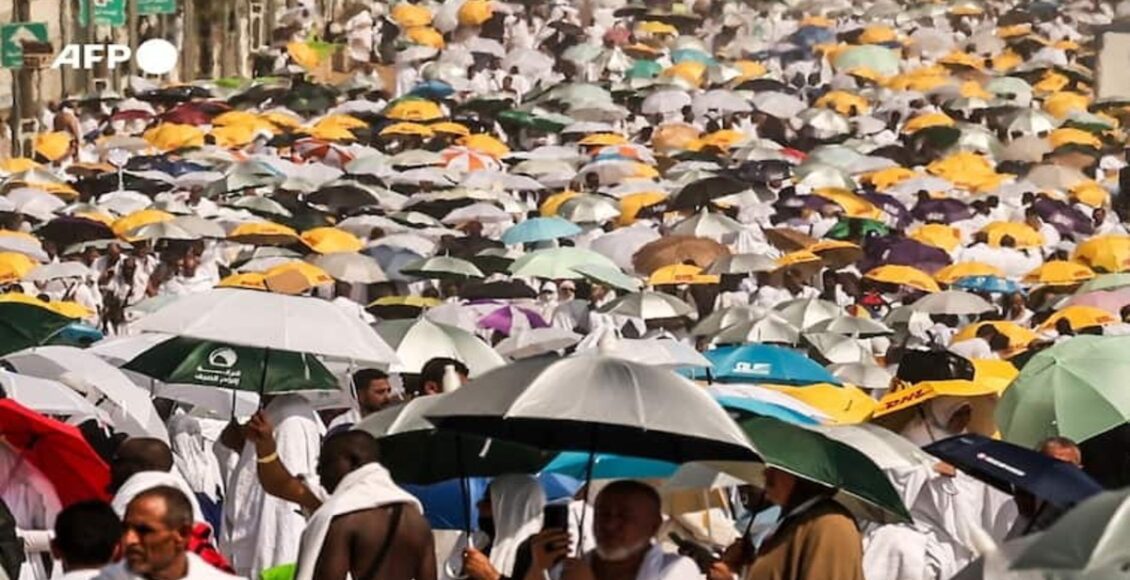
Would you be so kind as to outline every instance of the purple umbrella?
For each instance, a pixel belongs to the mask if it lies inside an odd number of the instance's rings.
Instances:
[[[1034,201],[1032,206],[1040,217],[1054,227],[1062,235],[1069,235],[1080,234],[1089,235],[1093,233],[1093,222],[1081,211],[1065,202],[1041,196]]]
[[[859,195],[889,215],[895,220],[894,227],[897,229],[903,229],[909,225],[911,220],[911,215],[907,208],[899,201],[891,195],[874,192],[870,192]]]
[[[869,244],[866,250],[868,257],[861,266],[861,271],[866,271],[884,264],[888,264],[912,266],[930,274],[934,273],[952,262],[950,256],[943,250],[906,238],[886,238]]]
[[[972,216],[972,211],[967,205],[959,200],[948,198],[940,199],[927,199],[918,202],[910,212],[915,219],[925,222],[946,223],[967,219]]]
[[[508,336],[514,331],[524,328],[542,328],[550,326],[537,312],[530,310],[507,305],[491,312],[479,320],[478,327],[497,331]]]

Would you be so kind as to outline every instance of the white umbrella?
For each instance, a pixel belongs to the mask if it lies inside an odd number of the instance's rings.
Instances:
[[[577,344],[583,338],[579,334],[556,327],[549,327],[545,328],[538,328],[524,329],[508,337],[497,344],[495,348],[498,353],[514,360],[528,358],[561,350]]]
[[[46,262],[51,259],[42,248],[40,241],[38,239],[26,237],[22,235],[4,235],[0,237],[0,252],[12,252],[26,255],[34,260],[41,262]],[[0,197],[0,201],[6,199]],[[1,207],[0,211],[5,211]]]
[[[949,290],[928,295],[914,302],[913,307],[915,311],[931,314],[971,315],[984,313],[995,310],[994,306],[980,296],[966,292]]]
[[[386,235],[371,242],[369,248],[385,246],[405,249],[422,256],[429,256],[435,253],[437,246],[437,242],[417,234],[407,233],[397,233]]]
[[[0,369],[0,386],[6,398],[12,399],[26,407],[43,414],[79,418],[88,418],[93,417],[109,421],[109,416],[66,385],[57,381],[19,374]]]
[[[492,204],[484,202],[480,202],[456,209],[447,214],[443,219],[441,223],[448,224],[458,224],[471,221],[477,221],[484,224],[489,223],[499,223],[512,221],[512,217],[500,208]]]
[[[845,382],[864,388],[874,390],[881,390],[889,388],[893,374],[872,362],[856,362],[840,363],[829,365],[828,370],[835,376]]]
[[[152,437],[168,442],[167,431],[147,392],[136,385],[118,369],[93,354],[77,348],[66,346],[45,346],[24,350],[3,357],[18,373],[60,382],[85,395],[87,399],[108,413],[118,430],[136,437]]]
[[[764,316],[765,311],[749,306],[732,306],[713,311],[694,326],[691,331],[692,336],[706,336],[711,335],[738,324],[758,319]]]
[[[753,97],[752,102],[754,108],[771,116],[781,119],[789,119],[794,117],[806,108],[807,104],[802,100],[788,94],[777,92],[760,92]]]
[[[616,314],[645,320],[691,316],[695,313],[694,309],[687,303],[671,295],[659,292],[645,290],[641,292],[625,295],[600,308],[600,312],[611,314]]]
[[[41,189],[30,187],[19,187],[9,191],[5,197],[12,203],[15,212],[30,216],[42,221],[48,221],[54,217],[55,213],[67,205],[59,198]]]
[[[782,317],[795,327],[805,330],[822,321],[842,315],[843,311],[834,303],[814,298],[791,300],[778,305],[774,308]]]
[[[616,202],[606,197],[595,195],[579,195],[564,202],[557,211],[557,215],[575,223],[603,223],[616,218],[620,216],[620,210]]]
[[[712,337],[713,341],[718,344],[769,343],[796,344],[800,337],[800,331],[789,323],[776,313],[768,312],[758,318],[738,323],[720,331]]]
[[[703,368],[713,366],[710,361],[692,347],[671,338],[656,337],[641,339],[610,338],[601,341],[597,348],[589,348],[577,351],[577,356],[601,355],[623,359],[642,364],[671,369],[686,367],[698,367]]]
[[[170,221],[163,221],[144,225],[129,231],[126,235],[127,239],[140,240],[196,240],[202,237]]]
[[[39,265],[30,271],[24,278],[25,281],[34,282],[47,282],[53,280],[71,278],[85,278],[95,273],[83,263],[76,261],[66,261]]]
[[[806,333],[832,333],[856,337],[864,337],[893,334],[893,330],[880,322],[865,318],[853,316],[837,316],[837,317],[824,320],[805,328]]]
[[[427,362],[435,357],[447,357],[462,361],[468,368],[473,376],[477,376],[493,368],[506,364],[505,360],[486,343],[470,332],[456,327],[435,323],[425,317],[412,320],[389,320],[378,323],[375,328],[380,337],[394,348],[400,362],[389,369],[394,372],[419,373]]]
[[[760,272],[770,272],[778,268],[776,261],[770,257],[760,254],[732,254],[721,257],[711,264],[705,273],[715,275],[740,274],[748,274]]]
[[[290,296],[272,293],[220,288],[184,296],[136,323],[136,330],[158,332],[238,345],[319,355],[331,358],[384,365],[397,362],[396,354],[374,331],[357,318],[331,303],[317,298]]]
[[[666,89],[653,92],[645,98],[641,106],[641,111],[647,115],[672,113],[680,111],[685,107],[692,104],[692,100],[689,94],[684,91],[676,89]]]
[[[807,333],[805,338],[819,353],[825,359],[832,363],[843,364],[860,362],[873,359],[872,353],[858,339],[838,334],[825,332]]]
[[[680,222],[671,229],[671,233],[678,235],[709,238],[721,242],[745,229],[741,223],[717,212],[710,212],[707,208],[703,208],[698,214]]]
[[[658,240],[661,236],[654,228],[643,225],[634,225],[629,227],[616,229],[593,240],[589,246],[591,250],[605,256],[621,269],[629,272],[633,270],[632,257],[640,248],[653,241]]]
[[[221,239],[225,237],[226,233],[221,225],[215,221],[208,220],[196,215],[185,215],[174,218],[171,223],[187,231],[200,237],[208,238]]]
[[[692,107],[696,115],[704,115],[710,111],[717,111],[723,113],[748,112],[752,110],[751,103],[734,91],[723,89],[714,89],[701,94],[695,97]]]
[[[349,252],[338,252],[316,256],[310,261],[336,279],[344,282],[364,284],[370,284],[388,281],[388,277],[378,263],[371,257],[361,254]]]

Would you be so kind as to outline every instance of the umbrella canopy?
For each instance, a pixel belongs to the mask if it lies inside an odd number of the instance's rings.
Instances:
[[[137,322],[137,330],[163,333],[245,346],[318,355],[332,358],[377,364],[397,363],[396,353],[373,331],[358,318],[329,302],[321,299],[233,289],[214,289],[209,291],[184,296]]]
[[[45,343],[74,321],[73,317],[64,315],[56,311],[47,303],[23,294],[7,294],[0,297],[0,355]]]
[[[485,276],[481,270],[472,263],[462,259],[448,256],[435,256],[411,263],[400,268],[400,273],[420,278],[453,279],[460,280],[474,278],[484,278]]]
[[[0,399],[0,433],[6,442],[24,460],[37,467],[52,484],[61,504],[65,507],[81,501],[94,500],[106,501],[108,497],[106,490],[110,482],[109,468],[85,440],[78,428],[52,419],[30,410],[11,399]]]
[[[719,404],[697,386],[669,371],[605,356],[591,356],[552,360],[536,359],[520,361],[485,374],[452,393],[430,411],[428,418],[440,427],[525,443],[538,448],[613,453],[678,462],[708,459],[749,460],[757,457],[748,441]]]
[[[712,370],[695,370],[694,379],[709,379],[721,382],[749,382],[802,385],[821,383],[841,384],[839,380],[817,363],[795,350],[777,346],[752,344],[748,345],[719,347],[702,354],[714,364]]]
[[[645,290],[645,291],[625,295],[600,308],[600,312],[625,316],[646,320],[672,318],[690,316],[695,312],[693,308],[683,301],[669,294]]]
[[[6,397],[14,400],[34,411],[42,414],[61,417],[101,417],[108,420],[108,417],[74,390],[60,382],[14,373],[4,370],[0,374],[0,387]]]
[[[533,357],[565,349],[575,345],[581,340],[582,336],[573,332],[554,327],[534,328],[521,330],[509,336],[496,345],[495,350],[501,355],[515,360]]]
[[[1084,441],[1127,422],[1130,415],[1130,402],[1118,386],[1128,369],[1124,349],[1130,346],[1130,337],[1112,336],[1108,337],[1080,336],[1060,343],[1033,356],[1023,368],[1020,375],[1004,394],[995,412],[1004,440],[1026,446],[1033,446],[1048,436],[1061,435],[1077,441]]]
[[[506,361],[487,344],[470,332],[456,327],[433,322],[424,316],[413,320],[388,320],[380,322],[375,326],[377,334],[394,348],[400,362],[390,367],[395,372],[419,373],[427,362],[435,357],[447,357],[463,361],[475,377],[493,368],[504,365]]]
[[[318,255],[312,259],[311,263],[324,271],[335,279],[349,283],[370,284],[388,281],[388,277],[375,259],[362,254],[343,252]]]
[[[145,351],[122,366],[124,370],[134,371],[167,384],[190,384],[263,393],[338,390],[337,379],[320,361],[307,354],[243,347],[181,337],[172,337]]]
[[[424,416],[449,395],[418,397],[405,404],[382,410],[365,418],[353,428],[369,433],[377,439],[381,454],[381,464],[388,468],[395,480],[402,483],[425,484],[461,477],[488,477],[511,473],[538,473],[555,455],[523,445],[438,429]],[[420,457],[427,457],[428,461],[421,461]]]
[[[584,276],[573,268],[587,266],[598,266],[619,271],[618,267],[608,258],[594,251],[571,247],[561,247],[534,251],[519,258],[509,266],[509,272],[515,276],[522,276],[555,279],[576,279]]]
[[[581,228],[568,220],[557,217],[538,217],[525,220],[511,227],[504,232],[501,239],[506,245],[512,245],[544,241],[573,236],[582,233]]]
[[[1020,490],[1060,507],[1069,508],[1103,491],[1103,487],[1076,465],[1064,462],[1027,448],[975,434],[967,434],[938,441],[926,447],[925,451],[1011,495]]]
[[[912,304],[915,311],[931,314],[974,315],[980,314],[994,310],[994,306],[979,296],[965,292],[951,291],[945,291],[925,296]]]
[[[1129,555],[1125,543],[1118,540],[1127,532],[1127,503],[1130,499],[1130,495],[1125,490],[1098,494],[1080,504],[1063,516],[1021,552],[1011,565],[1016,570],[1048,569],[1070,573],[1077,572],[1089,577],[1113,577],[1121,573]]]

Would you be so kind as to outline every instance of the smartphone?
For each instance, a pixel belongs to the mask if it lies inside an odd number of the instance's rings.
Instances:
[[[568,504],[560,503],[551,503],[545,505],[543,513],[543,530],[568,530],[569,516]]]

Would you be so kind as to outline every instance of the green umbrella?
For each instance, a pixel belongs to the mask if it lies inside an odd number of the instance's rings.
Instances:
[[[355,429],[366,431],[377,438],[380,448],[382,465],[389,469],[395,481],[404,483],[425,484],[463,477],[488,477],[511,473],[536,473],[557,454],[552,452],[544,452],[525,445],[438,429],[424,417],[432,406],[443,400],[446,395],[419,397],[406,404],[383,410],[369,416],[356,425]]]
[[[1075,294],[1081,294],[1103,290],[1112,290],[1126,287],[1130,287],[1130,272],[1124,273],[1116,273],[1102,274],[1085,283],[1078,288]]]
[[[44,307],[22,302],[14,302],[2,301],[0,305],[0,356],[46,343],[65,327],[75,321]]]
[[[860,236],[867,237],[872,235],[885,236],[890,233],[890,227],[880,221],[863,218],[848,218],[842,219],[828,231],[825,237],[838,240],[845,240],[849,238],[851,234],[851,221],[856,219],[860,223],[858,232]]]
[[[472,263],[462,259],[446,256],[435,256],[416,261],[406,265],[400,269],[400,273],[420,278],[445,279],[453,279],[460,280],[472,278],[484,278],[485,276],[481,270]]]
[[[1130,421],[1130,391],[1124,387],[1125,378],[1130,375],[1130,359],[1126,355],[1130,348],[1130,336],[1078,336],[1054,346],[1033,356],[1003,395],[996,409],[997,423],[1005,440],[1027,447],[1033,447],[1048,436],[1060,435],[1081,442]]]
[[[559,114],[543,115],[536,115],[525,111],[517,110],[510,110],[499,113],[497,118],[501,124],[511,124],[541,131],[554,133],[559,132],[572,123],[572,119]]]
[[[835,427],[819,427],[822,432],[788,423],[771,417],[755,416],[738,422],[766,465],[836,489],[835,499],[853,512],[856,516],[882,523],[911,523],[911,516],[890,481],[873,459],[846,441],[855,441],[849,437],[838,439],[834,437]],[[762,465],[749,463],[711,463],[731,474],[756,484],[762,484]]]
[[[572,247],[559,247],[535,251],[525,255],[515,261],[509,268],[510,273],[515,276],[522,276],[555,279],[578,279],[584,276],[573,268],[584,265],[595,265],[620,270],[610,259],[594,251]]]
[[[168,384],[190,384],[263,393],[335,390],[340,388],[334,375],[312,355],[291,352],[230,345],[218,342],[175,336],[146,350],[122,367]]]

